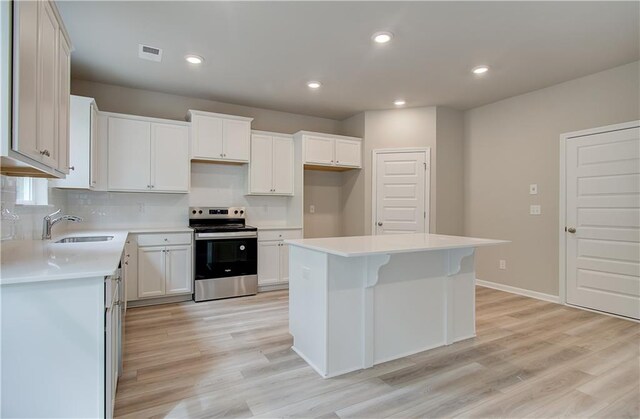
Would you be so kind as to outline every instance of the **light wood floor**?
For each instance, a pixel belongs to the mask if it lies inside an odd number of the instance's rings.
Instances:
[[[288,331],[287,293],[282,291],[245,298],[203,303],[185,303],[129,309],[126,318],[124,373],[118,387],[115,412],[118,417],[341,417],[559,417],[640,417],[639,361],[640,325],[633,322],[484,288],[477,288],[477,337],[332,379],[322,379],[290,349],[292,341]]]

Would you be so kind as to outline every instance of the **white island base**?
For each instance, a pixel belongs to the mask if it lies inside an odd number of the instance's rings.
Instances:
[[[474,257],[475,247],[504,242],[500,241],[422,234],[395,236],[378,236],[296,240],[289,241],[290,253],[289,319],[294,351],[325,378],[343,374],[440,346],[446,345],[475,336],[475,284]]]

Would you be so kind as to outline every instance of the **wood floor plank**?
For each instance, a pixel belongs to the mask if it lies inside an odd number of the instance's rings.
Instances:
[[[189,302],[128,309],[125,321],[124,371],[116,396],[116,416],[120,418],[280,417],[371,418],[394,417],[599,417],[638,417],[640,382],[640,324],[625,320],[478,286],[477,291],[477,337],[334,378],[324,380],[291,350],[292,339],[288,332],[288,291],[263,293],[250,297],[198,303]]]

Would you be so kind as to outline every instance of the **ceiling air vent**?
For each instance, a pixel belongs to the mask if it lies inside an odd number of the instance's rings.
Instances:
[[[139,58],[152,61],[160,62],[162,57],[162,49],[141,44],[139,44]]]

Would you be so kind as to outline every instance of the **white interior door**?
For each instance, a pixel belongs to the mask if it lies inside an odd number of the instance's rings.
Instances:
[[[566,251],[567,303],[635,318],[640,318],[640,128],[621,130],[567,139],[566,147]]]
[[[375,224],[372,230],[375,234],[428,233],[428,206],[429,164],[428,151],[399,151],[379,151],[375,153],[375,177],[373,181],[374,191],[374,209],[373,220]]]

